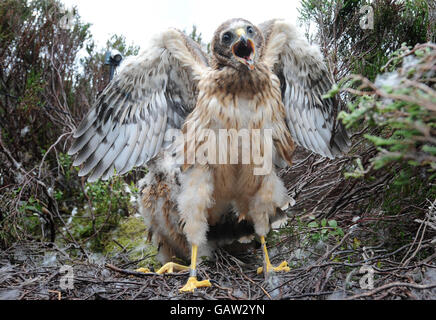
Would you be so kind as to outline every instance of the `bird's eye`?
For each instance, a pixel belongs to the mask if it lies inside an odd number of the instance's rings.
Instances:
[[[225,43],[229,43],[231,41],[233,37],[232,33],[228,32],[226,32],[222,37],[222,41]]]
[[[254,33],[254,29],[250,26],[248,26],[247,29],[247,33],[249,34],[253,34]]]

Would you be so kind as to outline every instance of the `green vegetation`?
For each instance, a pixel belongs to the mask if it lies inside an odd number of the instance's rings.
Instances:
[[[342,228],[338,227],[338,224],[336,220],[331,220],[323,219],[319,222],[315,221],[313,216],[313,220],[306,226],[314,231],[309,231],[311,234],[311,239],[316,242],[321,241],[327,241],[328,238],[331,237],[338,241],[344,236],[344,232]]]
[[[430,13],[435,10],[430,1],[422,0],[379,0],[375,1],[361,0],[332,0],[328,1],[316,0],[301,0],[300,21],[307,26],[314,23],[318,29],[314,35],[307,34],[310,38],[320,44],[329,62],[336,80],[339,80],[351,73],[363,75],[373,81],[383,65],[387,63],[390,54],[399,49],[403,43],[409,46],[436,40],[436,23]],[[365,16],[371,13],[366,10],[362,10],[369,5],[373,14],[373,24],[364,28],[360,27],[362,21],[369,23]]]
[[[105,245],[105,235],[116,228],[120,221],[134,212],[133,204],[129,201],[137,190],[128,191],[126,180],[131,185],[136,174],[143,175],[142,171],[134,172],[125,179],[117,178],[107,182],[88,184],[77,176],[78,168],[72,167],[72,158],[66,154],[65,140],[87,111],[97,95],[102,91],[108,82],[108,71],[104,63],[106,49],[117,49],[125,56],[137,54],[140,47],[128,44],[124,36],[115,34],[107,41],[106,48],[97,48],[89,31],[89,24],[82,22],[77,10],[71,13],[71,25],[65,24],[63,20],[66,13],[60,1],[48,0],[27,1],[23,0],[7,0],[0,3],[0,125],[1,129],[0,182],[2,189],[0,196],[0,245],[6,248],[17,240],[54,241],[61,244],[72,241],[96,251],[102,251]],[[81,51],[81,60],[76,58]]]
[[[346,177],[352,177],[357,178],[380,175],[384,172],[392,172],[392,178],[386,188],[387,192],[383,205],[383,209],[390,213],[395,212],[400,212],[403,206],[397,200],[401,194],[414,203],[421,203],[427,199],[433,199],[436,194],[436,187],[433,182],[436,176],[436,151],[435,147],[436,121],[436,96],[434,76],[431,69],[436,64],[436,47],[432,45],[418,45],[414,48],[404,46],[392,54],[388,64],[383,67],[384,73],[379,74],[374,82],[359,75],[353,75],[341,81],[339,87],[340,91],[349,93],[351,97],[348,112],[342,112],[339,116],[349,128],[367,125],[370,132],[363,135],[369,144],[375,147],[377,151],[369,160],[368,166],[364,168],[360,158],[356,159],[357,167],[355,171],[346,173]]]
[[[387,215],[394,215],[409,210],[411,215],[422,214],[421,208],[430,200],[435,199],[436,191],[434,182],[436,165],[435,141],[436,99],[434,72],[436,52],[434,44],[423,44],[436,40],[435,5],[428,1],[404,1],[384,0],[376,1],[354,0],[335,0],[329,1],[303,0],[300,12],[301,23],[315,23],[319,29],[310,37],[319,42],[329,62],[338,83],[327,96],[336,96],[341,102],[343,111],[338,116],[351,132],[359,132],[350,154],[352,159],[344,173],[346,179],[359,179],[364,191],[370,185],[379,182],[384,186],[370,196],[369,202],[362,202],[361,210],[380,209]],[[361,28],[361,19],[371,11],[360,9],[369,5],[373,15],[373,25],[368,28]]]
[[[151,267],[157,268],[161,265],[155,258],[157,251],[147,240],[147,236],[146,227],[142,219],[138,217],[131,217],[127,218],[124,218],[120,221],[119,226],[111,232],[105,235],[103,253],[109,257],[115,257],[120,254],[125,253],[130,261],[134,261],[138,267]]]

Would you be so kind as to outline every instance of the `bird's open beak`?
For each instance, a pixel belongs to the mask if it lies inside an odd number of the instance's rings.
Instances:
[[[232,51],[234,55],[239,61],[247,66],[250,70],[254,70],[255,47],[254,43],[251,39],[246,36],[245,30],[239,28],[236,32],[239,37],[239,40],[235,42],[232,48]]]

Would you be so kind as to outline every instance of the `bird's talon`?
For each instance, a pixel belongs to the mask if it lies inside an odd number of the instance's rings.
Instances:
[[[211,284],[209,280],[198,281],[196,277],[190,277],[184,287],[179,290],[181,292],[194,292],[195,290],[195,289],[203,287],[211,287]]]
[[[290,267],[289,267],[287,262],[285,261],[283,261],[280,265],[272,269],[276,272],[290,272]]]
[[[290,272],[290,267],[289,267],[287,262],[285,261],[284,260],[281,264],[276,267],[274,267],[271,265],[267,265],[267,272]],[[262,274],[264,269],[263,267],[259,267],[257,270],[257,274]]]
[[[161,275],[164,274],[170,274],[174,272],[174,270],[181,271],[186,271],[190,269],[189,267],[178,264],[177,263],[169,262],[162,266],[156,273]]]
[[[136,272],[147,273],[151,273],[151,272],[148,268],[144,268],[142,267],[140,268],[139,268],[135,270]]]

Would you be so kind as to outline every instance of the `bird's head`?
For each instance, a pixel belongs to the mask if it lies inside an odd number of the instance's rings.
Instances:
[[[217,67],[224,66],[230,66],[237,69],[254,70],[259,59],[260,53],[264,43],[264,39],[262,33],[258,28],[248,21],[243,19],[232,19],[223,23],[216,31],[211,45],[214,63]]]

